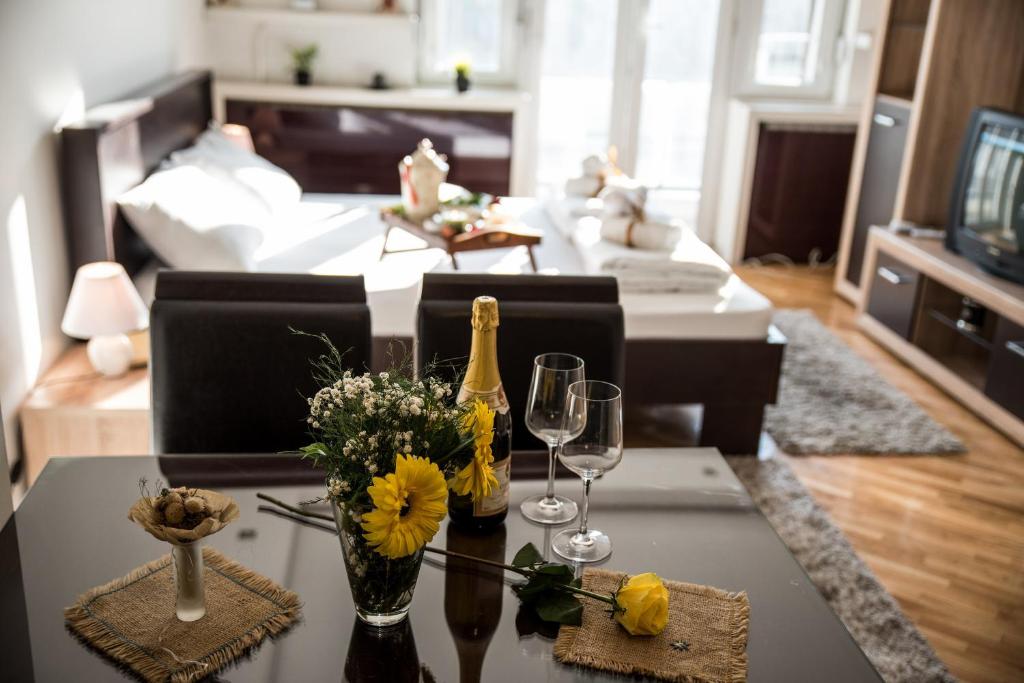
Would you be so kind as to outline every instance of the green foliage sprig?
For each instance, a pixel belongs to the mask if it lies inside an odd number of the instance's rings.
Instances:
[[[319,48],[317,44],[313,43],[302,47],[291,49],[291,54],[294,70],[302,72],[309,72],[315,59],[319,52]]]
[[[470,405],[456,405],[452,385],[435,377],[435,363],[424,369],[425,380],[413,378],[411,357],[407,354],[386,372],[357,374],[347,367],[343,355],[326,336],[295,332],[322,340],[328,351],[311,361],[314,378],[320,388],[314,396],[306,398],[311,410],[307,418],[313,442],[300,449],[301,454],[328,472],[328,493],[332,498],[350,503],[370,501],[366,491],[374,478],[394,471],[396,455],[400,453],[428,457],[449,478],[469,463],[473,456],[473,440],[466,423]]]

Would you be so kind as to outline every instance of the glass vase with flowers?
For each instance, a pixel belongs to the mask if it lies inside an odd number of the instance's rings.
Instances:
[[[386,372],[357,374],[345,367],[342,354],[323,336],[328,351],[311,362],[319,389],[308,401],[310,413],[307,419],[315,442],[301,449],[302,454],[327,472],[327,494],[340,537],[342,550],[357,616],[375,627],[397,624],[405,618],[412,599],[425,545],[435,536],[447,512],[448,488],[453,487],[478,495],[488,495],[497,484],[487,449],[479,447],[481,431],[491,428],[489,408],[477,402],[455,404],[452,387],[424,372],[425,379],[413,378],[408,360]]]

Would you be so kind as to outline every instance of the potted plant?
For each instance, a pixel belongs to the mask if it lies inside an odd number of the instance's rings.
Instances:
[[[463,93],[469,90],[471,83],[469,76],[471,68],[468,58],[462,58],[455,62],[454,68],[456,77],[455,84],[458,92]]]
[[[310,44],[300,48],[296,48],[291,51],[293,65],[295,84],[305,86],[311,84],[312,78],[311,68],[319,49],[317,44]]]

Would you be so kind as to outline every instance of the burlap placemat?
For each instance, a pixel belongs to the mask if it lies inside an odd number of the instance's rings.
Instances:
[[[210,548],[203,548],[206,615],[198,621],[187,623],[178,621],[175,614],[176,586],[171,556],[167,555],[134,570],[126,576],[90,590],[78,598],[74,605],[65,609],[65,619],[70,629],[87,644],[152,683],[186,683],[215,673],[259,645],[266,636],[275,636],[289,627],[299,618],[300,606],[298,596]]]
[[[730,593],[711,587],[672,581],[664,581],[669,593],[669,619],[665,630],[657,636],[632,637],[610,617],[605,603],[585,599],[581,627],[561,626],[553,652],[558,660],[618,673],[646,675],[668,681],[687,683],[738,683],[746,680],[747,664],[746,648],[749,616],[749,603],[745,593]],[[610,593],[619,586],[623,573],[597,569],[586,569],[581,583],[585,589],[604,594]]]

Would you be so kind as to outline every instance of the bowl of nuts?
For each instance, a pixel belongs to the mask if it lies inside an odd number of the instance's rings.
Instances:
[[[214,491],[188,487],[160,488],[157,495],[144,495],[136,501],[129,512],[129,518],[158,539],[177,545],[189,544],[217,532],[237,517],[239,513],[237,505],[231,497]]]

